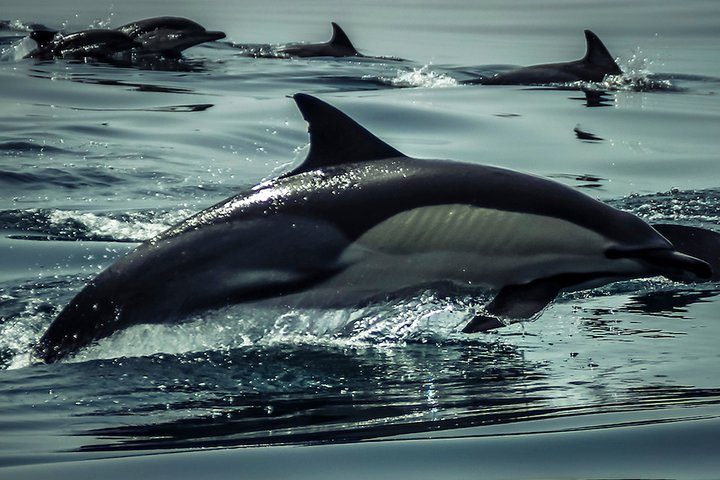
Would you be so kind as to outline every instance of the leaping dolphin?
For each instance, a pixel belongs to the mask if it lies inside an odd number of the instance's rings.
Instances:
[[[111,333],[137,323],[176,321],[191,312],[239,302],[265,301],[288,307],[355,305],[386,294],[434,285],[448,285],[472,292],[492,288],[500,291],[493,301],[464,330],[475,331],[498,325],[497,317],[526,320],[541,311],[560,291],[601,285],[618,280],[661,275],[689,280],[711,277],[712,269],[704,260],[676,251],[673,244],[640,218],[609,206],[559,182],[506,169],[446,160],[423,160],[409,157],[382,141],[333,106],[303,93],[293,97],[309,126],[310,149],[306,159],[296,169],[206,209],[144,243],[97,275],[58,315],[37,344],[36,352],[44,362],[54,362]]]
[[[97,58],[104,58],[141,46],[137,42],[123,32],[103,29],[90,29],[63,35],[53,30],[34,30],[28,36],[37,43],[37,48],[26,55],[25,58],[35,58],[46,59],[57,57],[82,58],[86,57]]]
[[[536,65],[521,68],[476,81],[471,81],[466,83],[480,83],[486,85],[535,85],[576,82],[576,81],[599,82],[609,75],[619,75],[623,73],[605,46],[597,36],[589,30],[584,31],[587,46],[585,55],[582,59],[568,62]]]
[[[165,16],[167,17],[155,17],[136,21],[121,26],[116,29],[126,34],[141,44],[143,52],[161,54],[168,57],[178,57],[183,50],[199,44],[224,38],[226,33],[219,31],[209,31],[199,24],[186,18]]]
[[[335,57],[362,56],[354,47],[346,34],[336,23],[332,22],[332,36],[330,40],[326,42],[317,44],[301,44],[289,45],[279,49],[278,53],[299,57],[318,57],[322,56]]]

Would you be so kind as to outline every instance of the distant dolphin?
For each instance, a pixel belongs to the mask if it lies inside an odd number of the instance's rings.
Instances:
[[[566,83],[578,81],[595,82],[600,82],[608,75],[619,75],[623,73],[605,46],[597,36],[589,30],[584,30],[587,46],[586,55],[580,60],[568,62],[536,65],[521,68],[476,81],[470,81],[465,83],[478,83],[486,85],[538,85],[556,83]]]
[[[86,57],[99,58],[110,57],[115,54],[140,46],[141,45],[124,33],[112,30],[96,29],[91,29],[64,35],[52,30],[34,30],[28,36],[37,43],[37,48],[26,55],[25,58],[43,58],[64,57],[81,58]]]
[[[40,340],[35,351],[42,360],[53,363],[92,342],[134,324],[175,321],[190,313],[238,302],[266,302],[286,308],[358,305],[391,294],[431,286],[451,286],[473,294],[488,288],[500,290],[494,300],[464,330],[470,332],[499,325],[497,318],[528,319],[542,310],[560,291],[593,287],[619,280],[660,275],[687,280],[711,277],[711,267],[703,260],[678,252],[668,240],[640,218],[613,208],[567,186],[548,179],[501,168],[443,160],[422,160],[408,157],[376,137],[339,110],[311,96],[297,93],[294,98],[310,129],[310,150],[304,162],[287,174],[257,186],[202,211],[144,243],[97,275],[57,316]]]
[[[322,56],[335,57],[362,56],[354,47],[345,33],[336,23],[332,22],[332,37],[328,42],[316,44],[299,44],[289,45],[278,50],[279,53],[285,54],[298,57],[318,57]]]
[[[197,23],[188,19],[180,17],[154,17],[129,23],[116,28],[142,44],[142,51],[150,53],[158,53],[166,56],[175,57],[179,56],[183,50],[199,44],[224,38],[226,33],[219,31],[209,31]]]

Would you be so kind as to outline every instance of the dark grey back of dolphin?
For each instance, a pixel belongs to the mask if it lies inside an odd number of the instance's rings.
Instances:
[[[551,245],[535,254],[536,243],[514,254],[505,273],[503,259],[497,265],[500,276],[488,282],[501,290],[485,311],[490,315],[527,319],[546,306],[560,290],[588,283],[662,274],[710,277],[710,267],[702,260],[677,252],[669,241],[641,219],[615,209],[569,187],[547,179],[500,168],[442,160],[422,160],[408,157],[383,142],[338,109],[306,94],[293,96],[304,118],[308,119],[312,144],[307,159],[295,171],[230,198],[191,217],[146,242],[102,272],[63,309],[38,342],[37,355],[46,362],[57,361],[93,341],[136,323],[175,321],[194,311],[235,303],[267,299],[291,302],[319,292],[339,301],[366,300],[367,288],[377,288],[374,280],[345,296],[342,291],[357,288],[354,281],[365,279],[366,268],[381,269],[381,277],[400,279],[391,287],[416,287],[423,281],[466,281],[466,258],[479,255],[476,266],[495,261],[492,253],[468,251],[477,245],[498,244],[495,230],[484,228],[486,219],[499,219],[506,230],[505,241],[538,233],[533,225],[541,227],[543,241],[573,243],[553,230],[557,225],[574,233],[579,240],[591,238],[592,265],[574,259],[551,262],[557,250]],[[449,232],[436,224],[469,212],[468,225],[461,221]],[[495,317],[479,316],[465,331],[486,328]],[[423,273],[419,279],[400,269],[386,266],[388,259]],[[421,239],[439,233],[430,243]]]
[[[622,71],[601,40],[591,30],[585,30],[586,46],[586,52],[583,59],[567,62],[535,65],[521,68],[476,81],[471,81],[466,83],[479,83],[487,85],[510,85],[514,84],[531,85],[557,83],[566,83],[578,81],[599,82],[609,75],[621,75]]]
[[[72,57],[88,57],[103,58],[138,47],[139,43],[124,33],[119,31],[102,29],[89,29],[65,35],[59,35],[51,31],[32,31],[29,36],[38,43],[38,48],[29,53],[25,58],[38,58],[67,56]]]
[[[150,53],[160,53],[170,56],[179,56],[183,50],[199,44],[225,38],[225,33],[221,31],[209,31],[196,22],[183,17],[163,16],[143,19],[120,26],[116,30],[120,31],[141,43],[144,51]]]
[[[176,30],[192,31],[197,32],[204,32],[206,29],[201,25],[189,19],[182,17],[163,16],[161,17],[154,17],[131,22],[116,28],[118,30],[134,38],[161,28]]]
[[[289,45],[283,48],[279,49],[279,53],[300,57],[313,57],[326,56],[335,57],[362,56],[355,48],[342,28],[334,22],[331,22],[332,28],[332,35],[329,41],[317,44],[305,44]]]

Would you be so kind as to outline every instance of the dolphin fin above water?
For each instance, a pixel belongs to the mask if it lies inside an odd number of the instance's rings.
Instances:
[[[334,22],[331,22],[332,30],[332,37],[326,42],[315,44],[296,44],[288,45],[278,50],[279,53],[285,54],[297,57],[322,57],[320,56],[335,57],[362,56],[353,45],[346,34],[340,26]]]
[[[568,62],[534,65],[498,74],[494,76],[477,80],[472,80],[465,83],[478,83],[486,85],[538,85],[558,83],[567,83],[580,81],[591,82],[599,82],[609,75],[621,75],[622,71],[601,40],[591,30],[585,30],[586,52],[582,59]]]
[[[331,22],[332,32],[331,39],[327,43],[336,47],[340,48],[344,48],[355,51],[357,54],[357,51],[342,28],[335,22]]]
[[[403,294],[443,283],[472,295],[491,288],[498,291],[485,316],[465,327],[468,332],[487,329],[493,315],[514,319],[536,316],[559,292],[603,285],[617,280],[663,275],[697,280],[712,276],[711,267],[704,261],[678,252],[670,241],[636,216],[616,209],[556,181],[496,167],[450,161],[411,158],[394,149],[339,110],[314,97],[299,93],[293,97],[309,126],[311,145],[307,160],[294,171],[207,208],[144,243],[108,267],[75,296],[58,315],[38,342],[36,353],[44,362],[56,362],[94,341],[137,323],[178,322],[191,313],[245,301],[283,308],[338,308],[358,306],[390,294]]]
[[[289,172],[285,176],[294,175],[324,167],[397,157],[407,157],[403,153],[381,140],[335,107],[306,94],[295,94],[294,99],[303,117],[308,124],[308,131],[310,138],[310,149],[306,158],[298,167]]]
[[[596,34],[589,30],[584,30],[584,34],[586,39],[586,55],[580,60],[586,65],[601,69],[611,73],[606,74],[618,74],[622,73],[614,58],[603,43]]]

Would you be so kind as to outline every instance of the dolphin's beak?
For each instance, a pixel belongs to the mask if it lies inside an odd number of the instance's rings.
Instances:
[[[206,39],[205,41],[214,41],[225,38],[226,36],[225,32],[219,31],[207,31],[203,34]]]
[[[643,257],[652,263],[662,267],[664,266],[681,270],[685,272],[690,272],[700,279],[710,279],[713,275],[713,268],[705,261],[689,255],[673,250],[661,250],[653,251],[650,255]]]

